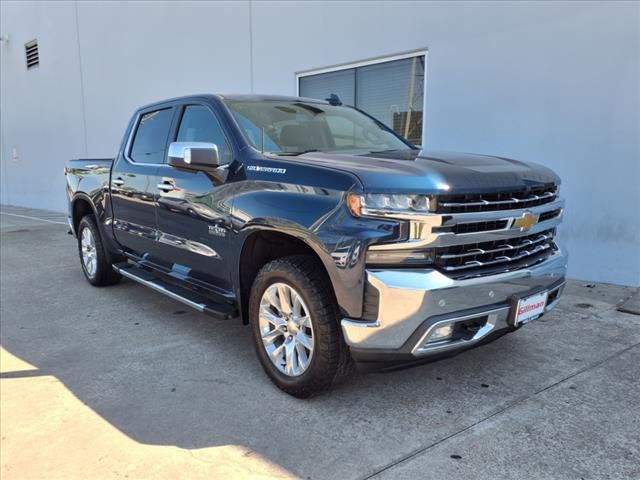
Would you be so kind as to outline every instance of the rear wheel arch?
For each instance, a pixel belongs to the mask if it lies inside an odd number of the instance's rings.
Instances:
[[[81,220],[88,215],[92,215],[95,220],[97,230],[105,249],[105,253],[108,261],[114,263],[126,261],[126,258],[116,244],[109,234],[101,220],[102,216],[98,214],[98,210],[96,206],[88,196],[84,194],[77,194],[73,200],[71,206],[71,218],[75,235],[78,236],[78,231]]]
[[[93,205],[89,198],[82,195],[77,195],[74,199],[72,203],[72,220],[74,232],[77,236],[80,222],[84,216],[89,215],[94,215],[97,221],[98,217]]]
[[[87,213],[79,220],[77,236],[78,247],[78,251],[82,268],[86,278],[93,286],[103,286],[112,285],[120,281],[121,275],[112,268],[113,264],[105,248],[95,215],[92,213]]]

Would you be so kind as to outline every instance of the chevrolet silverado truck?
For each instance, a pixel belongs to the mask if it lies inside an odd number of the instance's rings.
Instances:
[[[537,318],[555,306],[563,290],[568,255],[554,239],[564,211],[557,175],[544,166],[494,156],[423,152],[367,113],[342,105],[334,94],[326,101],[295,97],[199,95],[167,100],[138,109],[131,119],[115,159],[71,159],[65,168],[71,232],[77,237],[79,255],[85,278],[94,286],[111,285],[126,277],[218,319],[239,319],[250,327],[258,359],[270,379],[286,393],[304,398],[326,389],[356,366],[388,368],[440,358],[486,343]]]

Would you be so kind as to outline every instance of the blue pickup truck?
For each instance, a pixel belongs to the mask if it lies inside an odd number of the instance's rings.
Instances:
[[[71,159],[65,169],[71,231],[77,238],[81,266],[88,281],[95,286],[112,285],[124,276],[219,319],[239,319],[250,327],[259,361],[272,382],[289,394],[303,398],[327,389],[355,366],[386,369],[441,358],[486,343],[541,316],[558,302],[565,280],[567,254],[554,239],[565,207],[559,196],[559,179],[549,168],[506,158],[467,154],[435,153],[421,150],[366,113],[340,104],[335,95],[326,101],[295,97],[199,95],[166,100],[141,108],[132,116],[115,159]]]

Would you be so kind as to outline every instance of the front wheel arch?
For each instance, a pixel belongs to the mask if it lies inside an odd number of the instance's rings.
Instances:
[[[249,301],[249,321],[257,355],[265,372],[278,387],[291,395],[301,398],[306,398],[326,390],[349,375],[353,365],[339,325],[339,310],[329,280],[323,273],[317,258],[306,255],[294,255],[273,260],[262,267],[254,282]],[[270,308],[267,311],[267,323],[282,325],[285,320],[291,329],[272,337],[273,331],[263,331],[262,319],[265,294],[273,285],[283,286],[299,294],[305,305],[305,322],[296,323],[296,317],[287,309],[283,309],[279,306],[277,311]],[[296,348],[294,338],[302,329],[302,325],[306,325],[305,339],[313,341],[313,356],[305,356],[309,363],[301,372],[288,372],[272,355],[282,356],[289,341],[291,349]],[[269,349],[275,341],[280,341],[271,353]],[[314,331],[311,337],[306,334],[310,331]],[[277,301],[276,305],[282,305],[282,301]],[[268,342],[263,340],[269,336]]]
[[[322,267],[323,273],[329,281],[335,298],[335,292],[331,276],[326,266],[316,251],[306,242],[292,235],[269,229],[262,229],[252,233],[245,239],[240,253],[238,275],[240,289],[239,293],[240,313],[244,324],[248,324],[248,306],[251,287],[255,278],[262,267],[268,263],[274,260],[295,255],[305,255],[315,258]]]

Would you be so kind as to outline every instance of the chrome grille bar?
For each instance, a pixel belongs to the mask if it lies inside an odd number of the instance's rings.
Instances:
[[[372,250],[418,250],[426,248],[433,248],[463,246],[468,245],[470,249],[475,247],[480,243],[501,241],[505,243],[511,243],[522,237],[543,233],[556,227],[562,220],[564,205],[564,200],[557,198],[552,202],[527,208],[474,212],[453,213],[449,214],[401,215],[395,217],[407,221],[408,227],[408,239],[399,242],[375,244],[368,248]],[[538,220],[529,230],[520,228],[514,223],[527,212]],[[477,224],[477,228],[466,228],[470,224]],[[485,224],[486,228],[481,228],[481,224]],[[489,248],[496,248],[495,244]]]
[[[438,255],[438,259],[446,260],[455,259],[473,256],[488,254],[517,249],[526,246],[534,245],[553,239],[553,234],[542,234],[533,240],[527,238],[515,245],[509,243],[505,243],[497,247],[492,249],[472,248],[464,253],[456,254],[446,254]]]
[[[547,258],[558,250],[554,240],[556,226],[561,222],[564,210],[564,200],[558,197],[557,185],[547,184],[531,188],[523,188],[507,192],[441,195],[435,198],[434,210],[428,213],[398,212],[392,217],[406,222],[406,237],[398,242],[374,244],[368,249],[378,251],[427,251],[425,266],[436,269],[455,278],[465,278],[492,274],[526,268]]]
[[[534,195],[520,199],[513,197],[506,200],[497,200],[491,201],[482,199],[478,201],[464,202],[440,202],[438,205],[442,207],[451,208],[458,207],[485,206],[489,207],[495,205],[516,204],[548,199],[549,201],[553,201],[557,195],[553,192],[549,191],[541,195]]]
[[[550,184],[527,188],[522,188],[515,190],[503,192],[492,192],[473,194],[456,194],[439,196],[436,203],[436,213],[448,214],[479,212],[488,212],[512,209],[530,208],[547,204],[556,200],[558,191],[556,185]]]
[[[504,263],[517,261],[553,248],[551,244],[545,244],[543,245],[539,245],[531,250],[525,250],[514,256],[509,256],[505,255],[497,257],[492,260],[483,261],[475,260],[469,261],[462,265],[456,266],[441,266],[441,268],[446,271],[457,271],[475,267],[481,267]]]

